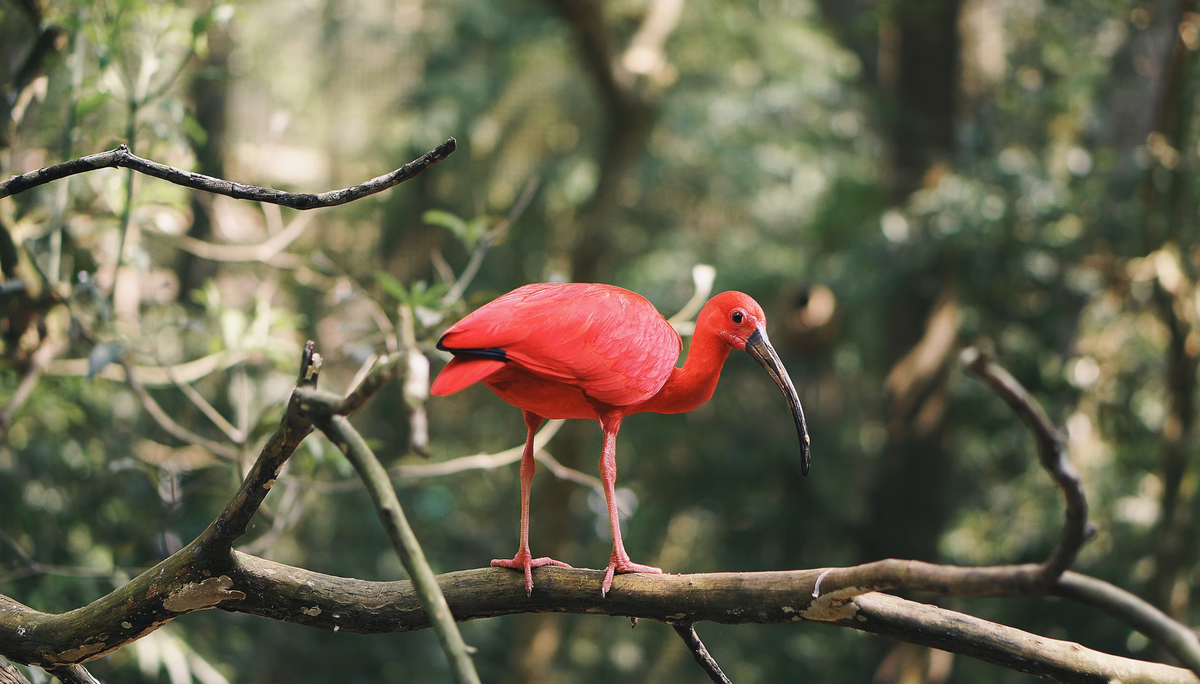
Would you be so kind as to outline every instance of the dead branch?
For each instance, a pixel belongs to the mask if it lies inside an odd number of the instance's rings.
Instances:
[[[71,176],[103,168],[122,167],[189,188],[239,199],[265,202],[300,210],[341,205],[380,192],[412,178],[444,159],[456,149],[456,139],[450,139],[413,161],[389,173],[350,187],[317,194],[307,193],[292,193],[274,189],[237,183],[164,165],[136,156],[123,144],[110,151],[87,156],[11,177],[0,183],[0,198],[21,193],[32,188]]]
[[[538,591],[527,597],[521,576],[501,569],[483,568],[439,575],[437,580],[457,621],[520,613],[547,612],[633,616],[674,624],[708,620],[727,624],[813,622],[856,629],[979,658],[1010,668],[1064,682],[1090,682],[1102,678],[1131,682],[1200,682],[1188,670],[1100,653],[1072,643],[1042,637],[944,609],[873,592],[837,597],[823,590],[813,599],[819,579],[829,580],[829,569],[780,572],[618,576],[607,598],[598,597],[603,571],[546,567],[536,569]],[[430,627],[411,581],[373,582],[329,576],[234,552],[231,564],[201,587],[192,587],[193,608],[173,588],[171,605],[185,612],[211,607],[324,629],[360,633],[404,632]],[[124,602],[105,598],[87,607],[59,616],[43,614],[2,598],[0,604],[0,649],[18,662],[39,662],[41,650],[87,660],[142,636],[122,626]],[[36,630],[37,640],[11,640],[15,623]],[[907,580],[929,575],[912,561],[885,561],[897,569],[912,563]],[[163,605],[161,596],[147,600],[144,595],[122,589],[114,592],[142,603]],[[109,635],[113,643],[97,643],[96,634]],[[175,556],[195,554],[196,546],[191,545]],[[931,566],[952,573],[963,568]],[[136,587],[143,593],[155,585],[147,584]],[[177,616],[161,610],[163,620]],[[167,571],[157,575],[169,580]]]
[[[725,675],[716,661],[700,639],[692,623],[680,623],[673,626],[691,652],[696,661],[715,684],[733,684]]]
[[[1013,376],[983,353],[972,347],[963,351],[961,359],[966,368],[986,383],[1010,405],[1026,423],[1034,434],[1041,463],[1062,491],[1066,504],[1066,519],[1056,547],[1043,566],[1042,581],[1048,585],[1073,564],[1082,545],[1094,535],[1095,528],[1087,522],[1087,503],[1079,473],[1067,457],[1064,437],[1052,424],[1038,403]]]

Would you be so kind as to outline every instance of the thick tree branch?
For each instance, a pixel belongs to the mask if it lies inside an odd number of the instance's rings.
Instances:
[[[1067,572],[1059,580],[1053,590],[1054,594],[1096,607],[1140,632],[1162,647],[1185,666],[1200,676],[1200,635],[1185,625],[1176,621],[1153,605],[1131,593],[1104,581],[1077,573]]]
[[[1091,650],[1072,642],[1050,639],[960,613],[883,594],[872,593],[855,598],[850,611],[836,624],[973,657],[1005,667],[1055,681],[1076,684],[1094,684],[1100,682],[1120,682],[1124,684],[1194,684],[1199,680],[1192,672],[1166,665],[1122,658]]]
[[[780,572],[618,576],[607,598],[598,597],[603,571],[545,567],[536,569],[538,592],[527,597],[520,574],[492,567],[444,574],[436,579],[458,621],[520,613],[547,612],[633,616],[674,624],[706,620],[730,624],[809,621],[854,628],[987,660],[1010,668],[1065,682],[1120,680],[1124,682],[1200,682],[1186,670],[1113,656],[934,607],[876,593],[861,585],[832,591],[838,577],[879,587],[888,576],[899,586],[948,594],[1011,595],[1008,587],[988,588],[987,572],[968,578],[971,572],[1022,569],[1035,581],[1039,565],[986,569],[970,569],[893,560],[852,568]],[[325,629],[361,633],[393,633],[428,628],[430,624],[411,581],[375,582],[333,577],[234,552],[229,566],[200,586],[184,591],[170,589],[168,605],[179,613],[212,607]],[[144,577],[169,579],[181,566],[170,559],[124,588],[84,608],[58,616],[40,613],[0,597],[0,651],[18,662],[40,663],[43,652],[74,657],[79,662],[98,657],[141,636],[135,626],[125,627],[130,616],[155,604],[163,622],[177,615],[164,609],[162,597]],[[188,558],[198,550],[195,542],[171,558]],[[15,630],[23,628],[26,638],[14,639]]]
[[[122,167],[171,182],[178,185],[234,198],[271,203],[300,210],[341,205],[390,188],[412,178],[444,159],[456,149],[456,140],[452,137],[428,153],[392,172],[351,187],[317,194],[307,193],[294,193],[233,182],[171,167],[136,156],[124,144],[113,150],[79,158],[12,177],[0,183],[0,199],[70,176],[103,168]]]

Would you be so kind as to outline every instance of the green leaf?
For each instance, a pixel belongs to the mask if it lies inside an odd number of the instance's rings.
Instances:
[[[455,215],[445,211],[437,210],[429,210],[423,214],[422,219],[427,224],[444,227],[451,231],[460,241],[469,247],[473,247],[477,240],[472,240],[470,234],[470,228],[467,222]]]
[[[186,134],[196,145],[201,146],[205,145],[208,139],[207,131],[203,127],[196,118],[189,113],[185,113],[181,122],[181,126]]]
[[[477,245],[487,233],[491,221],[487,215],[477,217],[469,222],[466,230],[469,242],[471,246]]]
[[[404,285],[388,273],[381,271],[377,271],[374,275],[377,282],[383,290],[401,303],[409,303],[409,297]]]
[[[81,120],[104,105],[109,100],[110,95],[104,92],[94,91],[81,97],[76,106],[76,114],[77,120]]]

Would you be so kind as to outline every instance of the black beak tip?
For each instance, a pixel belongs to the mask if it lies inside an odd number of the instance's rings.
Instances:
[[[802,475],[806,477],[808,476],[811,466],[811,453],[809,441],[807,434],[806,434],[803,439],[801,446],[801,465]]]

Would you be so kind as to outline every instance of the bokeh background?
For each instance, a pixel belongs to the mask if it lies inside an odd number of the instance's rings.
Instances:
[[[898,557],[971,565],[1042,560],[1056,541],[1062,504],[1018,418],[958,366],[957,351],[970,343],[989,350],[1034,392],[1066,434],[1099,530],[1075,568],[1134,591],[1185,622],[1195,623],[1195,397],[1200,339],[1196,105],[1200,24],[1193,2],[1104,0],[522,0],[82,1],[0,0],[0,177],[128,143],[140,156],[240,182],[313,192],[357,183],[406,163],[453,135],[459,151],[417,179],[375,197],[309,214],[210,197],[121,170],[101,170],[0,201],[0,334],[0,592],[44,611],[64,611],[97,598],[192,539],[219,510],[280,415],[306,338],[324,355],[323,388],[343,392],[373,355],[389,350],[401,308],[415,311],[416,335],[440,369],[432,341],[456,317],[517,285],[544,280],[604,281],[639,291],[670,316],[692,296],[694,265],[715,266],[717,290],[743,289],[764,304],[773,341],[799,387],[813,437],[813,474],[801,478],[795,432],[780,394],[752,360],[732,356],[713,400],[689,415],[631,417],[620,432],[618,485],[632,509],[625,538],[632,558],[676,572],[796,569]],[[104,682],[437,682],[449,676],[432,633],[358,637],[210,611],[187,616],[90,667]],[[463,625],[485,682],[706,682],[668,626],[593,616],[521,615]],[[314,435],[293,458],[242,548],[324,573],[379,580],[404,577],[363,492],[335,447]],[[697,626],[734,682],[1015,682],[1029,679],[982,663],[818,624]],[[437,572],[478,567],[515,549],[519,506],[517,467],[397,480],[400,497]],[[1131,629],[1076,604],[1037,599],[915,598],[1132,658],[1164,657]],[[601,500],[589,488],[540,470],[533,489],[532,549],[583,567],[602,567],[609,550]],[[428,403],[433,460],[502,451],[523,441],[521,414],[479,387]],[[390,387],[354,419],[388,465],[416,464],[402,391]],[[601,435],[594,424],[566,424],[545,448],[564,465],[595,475]],[[529,205],[486,255],[462,302],[445,302],[447,284],[530,187]],[[210,441],[192,445],[165,430],[111,362],[119,356],[143,368],[149,393],[172,420]]]

